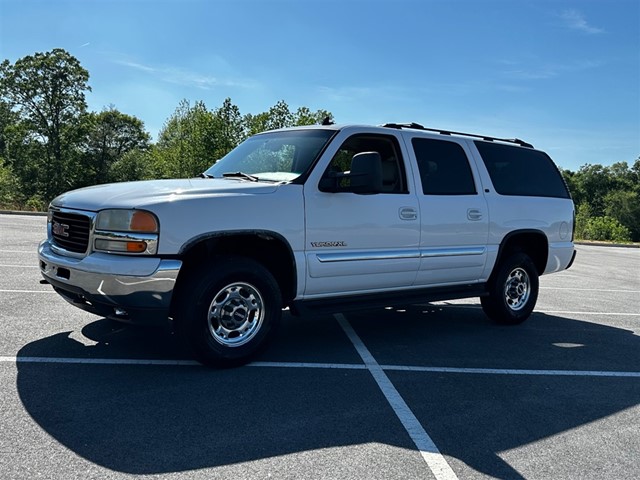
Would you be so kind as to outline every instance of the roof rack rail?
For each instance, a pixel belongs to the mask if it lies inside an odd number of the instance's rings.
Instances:
[[[493,137],[482,135],[437,129],[429,128],[423,126],[417,123],[411,122],[413,123],[389,123],[382,125],[383,127],[399,129],[407,128],[439,133],[443,135],[455,135],[472,137],[481,139],[487,141],[498,141],[502,142],[513,143],[523,147],[534,148],[533,145],[517,138],[509,139]]]

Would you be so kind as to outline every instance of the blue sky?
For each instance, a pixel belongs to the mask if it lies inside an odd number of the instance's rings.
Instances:
[[[0,0],[0,58],[14,61],[26,55],[62,47],[78,58],[90,74],[89,109],[99,111],[112,103],[119,111],[140,117],[154,137],[182,99],[204,101],[209,108],[217,108],[227,96],[245,113],[261,113],[283,98],[293,110],[299,106],[332,111],[338,123],[418,122],[426,126],[492,135],[521,138],[550,153],[560,166],[574,170],[587,163],[633,162],[640,154],[640,0],[527,1],[345,0],[92,0]]]

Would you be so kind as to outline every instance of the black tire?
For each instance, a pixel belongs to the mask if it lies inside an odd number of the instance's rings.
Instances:
[[[197,360],[206,365],[216,367],[233,367],[247,363],[265,348],[279,325],[282,313],[282,300],[279,286],[270,272],[261,264],[251,259],[237,256],[217,256],[206,264],[192,271],[180,291],[179,303],[174,315],[176,329]]]
[[[530,257],[523,253],[514,253],[507,257],[501,262],[489,283],[489,296],[481,297],[481,305],[486,315],[497,323],[512,325],[519,324],[525,321],[533,311],[538,297],[539,282],[537,270]]]

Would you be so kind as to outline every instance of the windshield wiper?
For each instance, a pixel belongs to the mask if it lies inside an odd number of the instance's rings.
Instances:
[[[222,174],[223,177],[231,177],[242,178],[250,181],[255,182],[259,181],[258,177],[253,176],[249,174],[242,172],[227,172]]]
[[[198,175],[199,178],[215,178],[214,176],[203,172]]]

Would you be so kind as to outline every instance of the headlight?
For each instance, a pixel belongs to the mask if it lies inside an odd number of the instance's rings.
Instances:
[[[104,210],[98,213],[96,221],[96,229],[100,230],[128,232],[158,233],[158,224],[156,216],[149,212],[141,210]]]
[[[158,221],[154,214],[141,210],[118,210],[114,209],[100,211],[96,218],[94,239],[94,250],[111,253],[140,254],[154,255],[157,251],[157,247],[159,226]]]

